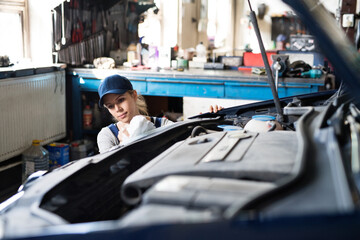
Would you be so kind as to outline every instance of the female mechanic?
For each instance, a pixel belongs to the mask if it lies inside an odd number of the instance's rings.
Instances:
[[[107,109],[117,122],[101,129],[97,137],[97,142],[100,154],[119,144],[126,138],[130,136],[128,130],[131,120],[136,116],[141,116],[149,122],[144,124],[149,124],[153,123],[155,127],[159,127],[170,124],[173,124],[173,122],[165,118],[149,117],[146,104],[145,99],[134,90],[130,81],[125,77],[118,75],[112,75],[105,78],[101,83],[98,89],[100,99],[99,102],[99,106]],[[210,106],[210,112],[216,112],[223,107],[214,106],[216,107]]]

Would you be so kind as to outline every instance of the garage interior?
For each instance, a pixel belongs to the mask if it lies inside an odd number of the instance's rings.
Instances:
[[[97,90],[101,80],[110,75],[119,74],[128,78],[138,92],[145,97],[150,116],[165,117],[175,122],[183,121],[192,116],[209,111],[209,105],[228,107],[272,99],[271,91],[266,77],[264,64],[254,28],[250,21],[250,10],[247,1],[235,0],[111,0],[107,1],[87,0],[22,0],[6,1],[0,0],[0,28],[3,33],[0,42],[0,110],[0,202],[15,194],[22,183],[24,152],[32,146],[33,140],[40,140],[40,145],[49,152],[55,151],[60,156],[50,155],[48,170],[81,158],[99,154],[96,138],[100,130],[114,121],[108,111],[98,105],[99,97]],[[292,10],[278,0],[271,1],[255,0],[250,2],[256,14],[267,57],[277,80],[279,98],[338,88],[331,64],[319,50],[319,42],[313,37]],[[352,42],[359,48],[359,5],[357,0],[341,1],[334,0],[323,2]],[[300,70],[290,74],[290,69]]]

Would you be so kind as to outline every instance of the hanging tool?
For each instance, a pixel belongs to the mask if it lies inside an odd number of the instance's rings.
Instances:
[[[279,62],[280,61],[275,61],[274,65],[273,63],[273,67],[275,70],[275,86],[277,92],[278,84],[279,70],[281,70],[281,66]]]
[[[278,121],[282,122],[283,120],[283,115],[281,105],[276,89],[271,69],[268,61],[263,43],[257,21],[256,15],[254,11],[252,9],[250,2],[250,0],[248,0],[248,2],[250,10],[250,19],[254,27],[255,32],[258,40],[263,60],[268,78],[268,82],[270,86],[274,100],[275,107],[278,115],[278,117],[277,115]]]
[[[61,3],[61,8],[62,24],[62,36],[61,41],[62,45],[65,45],[66,44],[65,31],[65,25],[64,10],[64,2]]]
[[[77,23],[76,23],[72,33],[72,43],[77,43],[82,41],[83,37],[83,26],[81,21],[79,19]]]
[[[279,77],[283,77],[286,72],[288,68],[289,62],[289,55],[281,54],[275,54],[271,56],[273,63],[272,68],[274,72],[275,70],[275,84],[276,92],[278,89],[278,82]]]
[[[72,19],[71,19],[73,24],[72,35],[71,37],[72,43],[77,43],[82,41],[83,37],[83,31],[84,29],[83,24],[81,20],[80,13],[80,5],[78,0],[74,0],[70,2],[70,7]]]

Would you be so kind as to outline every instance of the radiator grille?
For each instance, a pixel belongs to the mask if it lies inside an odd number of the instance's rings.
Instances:
[[[0,162],[20,154],[31,145],[32,139],[38,139],[44,141],[41,143],[46,144],[58,140],[66,136],[65,90],[65,71],[57,71],[57,72],[14,78],[4,79],[0,80]]]

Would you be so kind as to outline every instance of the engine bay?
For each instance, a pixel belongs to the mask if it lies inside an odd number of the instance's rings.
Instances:
[[[278,214],[276,204],[269,208],[275,200],[266,198],[286,187],[300,176],[307,160],[303,157],[311,154],[308,150],[304,151],[304,138],[310,138],[303,132],[309,130],[310,126],[300,128],[299,123],[304,115],[311,115],[310,119],[320,118],[329,106],[327,99],[332,95],[328,94],[316,99],[289,98],[284,104],[285,122],[276,121],[271,103],[265,103],[260,106],[247,107],[247,111],[243,113],[241,107],[227,110],[222,116],[216,115],[211,118],[206,114],[189,121],[174,125],[162,131],[157,132],[117,150],[103,160],[90,164],[63,181],[61,185],[56,186],[46,193],[42,199],[40,208],[57,215],[71,223],[76,223],[118,219],[127,224],[135,225],[169,221],[204,221],[222,218],[226,216],[236,216],[240,212],[254,210],[263,214],[266,208],[272,214]],[[267,125],[265,131],[246,130],[247,125],[255,116],[271,116],[264,121]],[[297,206],[299,209],[308,207],[309,200]],[[330,206],[337,205],[335,200]],[[333,188],[332,195],[337,191]]]
[[[137,227],[149,227],[166,224],[203,224],[237,220],[244,221],[261,221],[275,219],[280,217],[303,216],[316,213],[337,214],[348,213],[359,207],[359,190],[360,185],[357,181],[360,171],[358,158],[360,129],[359,124],[360,112],[351,99],[339,92],[330,91],[282,99],[283,120],[278,120],[273,101],[268,101],[224,109],[216,113],[205,113],[188,120],[165,126],[109,152],[78,160],[48,172],[37,179],[24,184],[18,194],[14,196],[16,208],[10,204],[1,210],[4,214],[2,218],[8,233],[17,236],[33,231],[43,232],[44,227],[52,228],[61,226],[92,226],[125,229]],[[23,226],[21,231],[17,230],[19,225]]]

